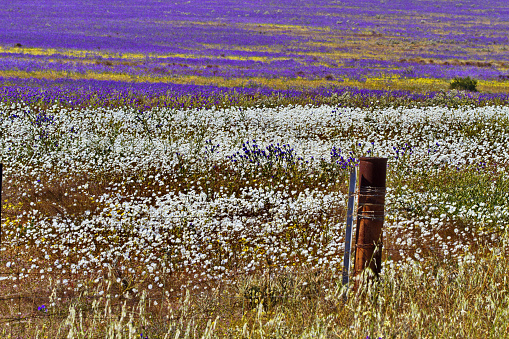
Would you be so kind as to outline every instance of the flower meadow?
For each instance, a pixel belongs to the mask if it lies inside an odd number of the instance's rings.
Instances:
[[[505,93],[508,89],[508,10],[504,1],[428,1],[402,2],[366,0],[281,2],[262,1],[168,2],[132,0],[127,3],[90,1],[86,3],[71,0],[64,5],[57,1],[36,2],[15,0],[5,5],[1,11],[0,23],[4,28],[0,34],[0,76],[10,79],[85,79],[136,82],[147,82],[258,88],[268,87],[281,89],[328,86],[336,84],[373,89],[402,89],[428,91],[435,89],[446,89],[451,78],[468,76],[478,79],[480,88],[493,92]]]
[[[473,254],[492,248],[499,257],[505,248],[505,228],[509,220],[507,167],[509,130],[508,106],[475,106],[382,107],[294,106],[173,109],[161,107],[143,111],[129,107],[76,109],[55,105],[41,109],[36,104],[1,103],[2,161],[4,165],[2,257],[2,289],[9,292],[1,305],[4,316],[39,319],[22,328],[43,334],[42,322],[45,318],[64,317],[58,333],[81,333],[85,337],[100,330],[132,336],[141,327],[154,338],[192,329],[196,335],[262,336],[277,330],[296,335],[281,307],[296,307],[303,299],[309,308],[295,321],[305,328],[318,321],[316,330],[324,337],[391,331],[387,324],[367,330],[360,319],[344,326],[346,307],[328,303],[339,303],[345,290],[340,283],[343,258],[348,175],[360,156],[381,156],[389,158],[384,235],[383,279],[388,284],[400,274],[416,274],[436,282],[443,269],[463,270],[483,260]],[[88,316],[95,314],[125,314],[113,325]],[[370,286],[362,298],[373,298],[375,293]],[[21,328],[11,321],[9,329]],[[80,326],[76,317],[85,317]]]
[[[507,261],[509,212],[509,64],[507,60],[509,11],[504,1],[299,1],[109,1],[9,1],[0,7],[0,161],[3,171],[2,179],[0,245],[0,336],[7,338],[494,338],[507,337],[509,290]],[[388,158],[383,234],[382,273],[376,280],[368,270],[351,285],[342,285],[345,236],[349,178],[363,156]]]

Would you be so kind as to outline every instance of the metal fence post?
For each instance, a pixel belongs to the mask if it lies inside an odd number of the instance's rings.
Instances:
[[[359,165],[359,190],[357,214],[356,242],[354,268],[354,275],[356,276],[363,272],[364,269],[369,267],[377,277],[381,271],[382,241],[382,228],[384,220],[385,194],[387,162],[387,158],[365,157],[361,157]]]
[[[356,168],[353,168],[350,173],[349,190],[348,194],[347,215],[345,237],[345,245],[344,260],[342,280],[342,284],[346,286],[349,282],[350,259],[351,251],[352,229],[353,219],[354,197],[357,178],[357,173]]]

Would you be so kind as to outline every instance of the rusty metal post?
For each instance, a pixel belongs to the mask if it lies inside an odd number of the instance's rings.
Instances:
[[[365,157],[361,157],[359,165],[359,191],[357,217],[356,242],[354,268],[354,275],[356,276],[363,272],[364,269],[368,267],[374,272],[375,276],[379,275],[381,271],[382,242],[382,229],[384,218],[386,178],[387,158]]]

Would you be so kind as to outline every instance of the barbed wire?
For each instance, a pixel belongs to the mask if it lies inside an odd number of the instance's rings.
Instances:
[[[361,188],[352,194],[345,194],[344,198],[357,197],[365,200],[357,203],[357,221],[363,219],[383,221],[392,214],[396,216],[401,213],[414,213],[416,205],[405,201],[386,201],[386,188]],[[120,302],[107,305],[111,308],[123,307],[127,301],[139,304],[143,299],[149,301],[161,301],[163,305],[173,299],[181,299],[185,297],[204,297],[204,292],[196,293],[182,292],[168,295],[164,294],[168,286],[154,288],[154,293],[161,293],[161,297],[139,296],[139,292],[133,292],[129,290],[122,291],[120,295],[114,296],[107,294],[98,294],[88,293],[88,289],[77,291],[70,291],[69,295],[59,295],[59,303],[75,299],[77,293],[81,298],[98,300],[123,300],[125,303]],[[325,293],[289,294],[279,294],[275,295],[262,293],[261,295],[254,295],[252,299],[247,295],[220,295],[215,297],[219,299],[242,300],[246,303],[251,303],[255,299],[294,299],[318,297],[325,297]],[[79,273],[61,272],[28,272],[20,271],[20,266],[16,265],[17,270],[9,272],[0,272],[0,276],[15,276],[18,281],[27,276],[56,276],[69,278],[67,285],[81,281],[71,276]],[[45,318],[49,317],[65,319],[69,316],[60,312],[42,314],[32,311],[30,315],[14,317],[0,317],[0,324],[25,321],[31,319]],[[439,252],[448,250],[447,245],[437,246],[396,247],[392,243],[390,247],[382,247],[383,251],[395,252],[408,251],[424,251]],[[21,314],[21,305],[23,300],[51,300],[50,296],[39,296],[34,294],[42,291],[34,291],[32,295],[21,293],[17,295],[0,296],[0,301],[18,301],[18,313]],[[262,270],[264,274],[271,272],[271,266],[264,266],[248,271],[229,274],[223,279],[227,280],[242,276],[255,274]],[[200,319],[211,320],[224,317],[197,317],[209,311],[204,311],[184,316],[173,315],[172,320],[196,320]],[[192,287],[206,284],[219,284],[223,281],[217,278],[201,281],[192,282]],[[96,319],[105,320],[104,316],[90,316],[89,313],[95,311],[91,309],[80,309],[82,316],[88,319]],[[445,208],[443,203],[422,203],[417,207],[422,210],[434,207],[439,208]],[[158,276],[176,275],[177,280],[185,276],[186,272],[180,271],[178,272],[159,272]],[[435,194],[443,194],[443,192],[434,192],[427,191],[422,193],[428,195]],[[489,233],[484,233],[483,236],[498,234],[502,231],[493,231]],[[103,275],[112,268],[102,268],[102,272],[96,274]],[[0,244],[12,246],[12,242],[3,240]],[[385,199],[385,203],[378,203],[370,200]],[[135,312],[125,310],[126,314],[131,314],[136,317]],[[341,272],[337,272],[338,280],[341,276]],[[107,317],[118,320],[118,316]],[[129,298],[125,297],[125,293],[129,293]],[[344,253],[344,250],[334,254]],[[50,290],[43,292],[51,294]]]
[[[15,322],[19,322],[28,320],[33,319],[50,317],[54,319],[67,319],[69,315],[43,315],[41,316],[32,316],[19,318],[15,317],[7,318],[0,318],[0,324]],[[225,319],[229,319],[225,316],[217,316],[199,317],[191,315],[192,316],[187,315],[185,316],[175,316],[171,318],[166,319],[166,321],[179,321],[183,320],[185,321],[208,320]],[[80,316],[81,317],[88,320],[114,320],[119,321],[119,316],[91,316],[86,313],[81,313]],[[125,311],[126,315],[133,315],[132,318],[135,319],[139,319],[141,318],[137,312],[131,311],[133,312]],[[127,321],[130,320],[131,316],[123,320]],[[203,313],[197,313],[200,314],[205,314]]]
[[[124,306],[124,302],[131,302],[138,303],[143,299],[147,301],[157,301],[163,304],[168,303],[170,299],[182,299],[188,297],[204,297],[203,292],[197,293],[182,293],[179,295],[165,295],[163,287],[160,297],[143,296],[133,296],[126,298],[121,295],[117,297],[107,294],[105,295],[81,294],[81,298],[88,300],[92,299],[109,300],[122,300],[123,302],[107,305],[112,308]],[[263,300],[286,299],[304,299],[314,297],[325,297],[325,293],[286,294],[265,294],[261,293],[260,295],[254,295],[252,299],[245,295],[216,295],[216,299],[230,299],[241,300],[245,303],[253,303],[251,299],[263,302]],[[31,319],[44,318],[49,317],[59,319],[66,319],[69,315],[60,313],[48,314],[39,314],[33,310],[32,314],[21,317],[0,317],[0,324],[25,321]],[[0,301],[18,301],[18,307],[21,307],[22,300],[50,300],[50,296],[40,296],[20,294],[0,298]],[[206,313],[195,312],[195,314],[183,316],[173,316],[172,320],[205,320],[224,319],[227,317],[217,316],[198,317]],[[104,320],[105,316],[89,316],[88,312],[93,312],[93,309],[80,309],[81,316],[87,319],[100,319]],[[393,251],[409,250],[414,251],[419,249],[419,247],[414,248],[384,248],[384,250]],[[75,299],[73,294],[68,296],[60,296],[59,303]],[[219,282],[215,279],[202,282],[201,283]],[[110,318],[118,321],[118,315]],[[253,272],[244,272],[243,274],[250,274]],[[128,314],[131,312],[123,310]],[[82,294],[87,291],[81,291]],[[171,274],[170,272],[165,274]]]
[[[82,299],[98,299],[123,300],[116,303],[108,304],[104,304],[103,307],[89,308],[78,308],[83,317],[89,319],[98,319],[102,320],[109,318],[118,320],[118,316],[107,317],[101,316],[96,318],[88,316],[87,313],[97,312],[98,311],[102,312],[107,307],[111,309],[128,306],[127,301],[138,303],[129,307],[134,308],[138,307],[140,302],[145,301],[160,301],[162,306],[169,301],[170,297],[166,296],[156,298],[152,298],[148,296],[143,296],[136,298],[122,298],[107,296],[96,296],[86,295]],[[326,297],[325,293],[278,294],[264,292],[254,291],[253,295],[238,295],[222,294],[213,296],[217,299],[232,299],[243,300],[243,304],[250,304],[262,302],[268,302],[275,299],[305,299],[313,297]],[[60,312],[50,313],[39,311],[32,311],[30,315],[20,316],[0,317],[0,323],[20,321],[32,319],[52,317],[65,319],[69,316]],[[184,319],[192,320],[205,319],[214,319],[223,317],[198,317],[196,316],[211,312],[211,309],[205,309],[201,312],[197,311],[193,308],[193,314],[184,316],[172,314],[168,316],[168,320],[174,321]],[[19,302],[22,299],[51,299],[48,297],[28,297],[25,295],[20,295],[10,298],[0,298],[0,301],[18,299]],[[189,297],[203,297],[203,293],[191,293],[187,292],[180,296],[174,296],[174,298],[184,300]],[[137,314],[140,312],[123,309],[126,314]],[[67,300],[75,300],[70,296],[62,299]],[[61,299],[58,303],[63,303]],[[66,307],[71,307],[74,305],[70,305]]]

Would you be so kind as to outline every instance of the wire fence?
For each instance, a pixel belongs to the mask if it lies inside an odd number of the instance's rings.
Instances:
[[[123,309],[123,312],[134,316],[134,320],[139,317],[139,311],[135,311],[141,302],[157,302],[160,308],[166,308],[172,304],[180,302],[186,298],[200,298],[205,296],[203,292],[190,293],[188,289],[177,294],[164,294],[170,288],[166,286],[160,289],[155,289],[155,293],[145,295],[141,293],[127,297],[125,293],[115,296],[111,293],[100,294],[95,291],[82,290],[72,295],[57,297],[61,312],[48,312],[40,309],[41,305],[49,305],[52,299],[53,292],[48,290],[42,296],[40,290],[37,294],[20,293],[0,296],[0,304],[10,301],[10,314],[4,313],[0,318],[0,324],[11,323],[19,323],[30,320],[42,320],[50,318],[59,319],[65,319],[69,316],[65,308],[75,307],[79,309],[80,316],[89,320],[97,319],[103,321],[110,318],[118,322],[118,316],[106,317],[102,315],[105,308],[115,309],[119,310],[126,305],[130,306],[131,311]],[[265,300],[275,304],[277,299],[294,299],[325,298],[326,292],[290,294],[282,294],[268,290],[266,291],[253,288],[251,295],[249,289],[242,294],[232,295],[228,289],[219,293],[213,299],[221,306],[226,299],[236,301],[235,309],[244,308],[253,308],[246,305],[254,305]],[[169,321],[192,320],[212,320],[225,317],[216,315],[210,316],[210,309],[194,310],[181,314],[170,313],[167,319]],[[101,307],[86,307],[80,308],[79,303],[86,303],[90,305],[90,301],[97,301],[101,302]],[[206,281],[198,282],[193,285],[218,283],[217,278]],[[236,273],[234,277],[246,276],[251,273]],[[50,273],[55,277],[59,277],[59,273]],[[222,309],[221,314],[226,310]]]
[[[124,278],[113,275],[111,266],[89,275],[86,279],[77,272],[33,272],[28,270],[22,257],[10,250],[8,259],[0,250],[0,269],[5,269],[5,261],[13,260],[14,268],[0,272],[0,324],[13,323],[21,324],[25,321],[50,318],[65,319],[69,316],[65,311],[66,307],[79,307],[78,302],[95,300],[102,302],[102,307],[119,308],[127,304],[131,305],[131,311],[125,311],[134,317],[139,315],[134,309],[142,302],[156,302],[162,307],[180,301],[187,296],[199,298],[211,293],[212,287],[220,304],[222,300],[234,300],[243,305],[252,304],[254,300],[265,299],[269,300],[313,298],[326,298],[326,292],[290,294],[272,292],[260,288],[268,288],[267,282],[257,282],[253,286],[259,288],[232,295],[230,290],[224,286],[234,280],[265,277],[272,278],[279,274],[289,274],[293,272],[270,265],[260,264],[257,269],[248,271],[232,271],[220,278],[204,279],[187,283],[189,275],[182,271],[168,271],[160,273],[162,287],[155,287],[149,290],[146,283],[135,291],[124,284]],[[380,221],[389,221],[397,225],[405,220],[404,215],[412,212],[412,205],[399,201],[380,204],[367,201],[358,203],[356,217],[357,221],[361,219]],[[451,248],[445,243],[428,244],[428,238],[417,239],[412,246],[397,243],[394,238],[398,235],[388,233],[392,230],[386,230],[383,248],[386,258],[395,256],[389,253],[416,252],[427,252],[443,258]],[[204,309],[187,315],[171,314],[171,320],[193,320],[202,319],[213,320],[218,317],[206,315],[211,311]],[[386,190],[365,188],[345,195],[347,199],[351,197],[358,199],[360,195],[376,197],[385,196]],[[472,234],[469,240],[472,244],[497,242],[492,237],[499,234],[498,230],[477,235]],[[103,287],[109,285],[109,290],[98,292],[99,288],[76,287],[99,277],[104,277],[100,280]],[[18,244],[7,240],[0,222],[0,245],[16,249]],[[97,310],[88,306],[79,310],[82,314],[90,319],[97,317]],[[51,312],[40,306],[52,303],[60,305],[60,312]],[[37,284],[24,278],[35,277],[41,282],[43,276],[52,278],[52,283],[43,283]],[[342,266],[333,271],[329,270],[325,273],[340,280]],[[420,205],[428,210],[432,208],[443,208],[443,203]],[[333,254],[339,259],[344,255],[344,249]],[[405,229],[400,232],[410,234],[414,229]],[[202,290],[190,293],[193,288]],[[0,188],[2,167],[0,163]],[[179,284],[187,288],[179,289]],[[337,234],[341,239],[345,235]],[[149,292],[143,295],[142,291]]]
[[[76,300],[96,300],[105,305],[108,301],[117,302],[108,306],[112,308],[121,306],[125,302],[134,305],[142,301],[141,289],[148,291],[146,285],[139,287],[140,291],[133,293],[129,290],[123,291],[119,283],[115,291],[111,290],[103,293],[98,292],[98,288],[83,289],[65,289],[71,286],[76,286],[85,279],[74,274],[55,272],[21,272],[22,266],[15,265],[18,269],[7,272],[0,271],[0,285],[10,285],[11,289],[14,284],[18,284],[17,288],[20,292],[16,293],[4,294],[4,288],[0,289],[0,304],[4,310],[9,309],[0,316],[0,323],[21,323],[30,319],[41,321],[49,317],[57,319],[66,319],[68,314],[60,312],[51,313],[42,311],[38,309],[41,305],[49,305],[52,301],[61,307],[71,307]],[[186,296],[184,291],[174,288],[174,292],[164,294],[174,285],[185,279],[180,277],[178,272],[164,272],[159,275],[164,285],[162,288],[154,287],[144,299],[148,301],[155,301],[166,307],[173,303],[177,302]],[[197,281],[186,287],[190,289],[198,287],[201,292],[189,293],[190,297],[203,297],[205,293],[210,295],[210,289],[205,290],[199,286],[207,285],[219,288],[227,281],[263,276],[276,275],[279,270],[268,267],[262,267],[257,270],[248,272],[238,272],[226,276],[223,281],[216,279]],[[425,246],[421,245],[413,247],[397,246],[387,243],[383,249],[387,256],[392,253],[427,251],[441,257],[445,257],[446,246]],[[67,279],[67,284],[62,284],[52,290],[42,288],[31,293],[22,284],[24,279],[26,284],[35,284],[26,277],[35,277],[39,282],[42,275],[52,277],[53,281]],[[283,299],[324,298],[326,293],[311,293],[295,295],[289,294],[268,294],[263,292],[258,299]],[[258,297],[244,293],[236,295],[230,295],[231,291],[224,290],[225,294],[215,298],[220,304],[223,299],[231,299],[240,304],[238,308],[242,307],[241,304],[249,304]],[[203,313],[191,314],[184,316],[175,315],[173,320],[196,320],[200,319],[213,320],[218,317],[209,315],[205,309]],[[83,317],[90,319],[97,317],[97,309],[84,308],[79,310]],[[85,280],[90,281],[97,277],[103,276],[110,273],[106,268],[103,272],[97,273]],[[115,277],[108,277],[108,283],[101,279],[102,287],[105,288]],[[341,270],[339,268],[334,274],[338,282],[341,277]],[[339,259],[343,253],[337,253]],[[252,285],[260,287],[261,283]]]

